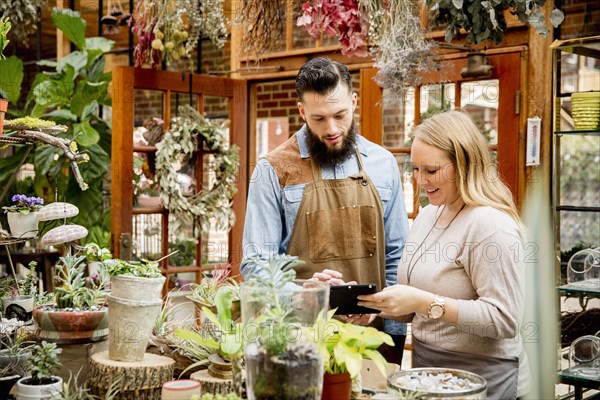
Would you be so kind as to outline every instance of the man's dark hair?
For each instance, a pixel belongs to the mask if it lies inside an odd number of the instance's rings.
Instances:
[[[315,92],[321,95],[326,95],[336,88],[341,81],[344,83],[350,94],[352,91],[352,84],[350,74],[346,66],[342,64],[323,57],[318,57],[310,60],[301,67],[296,79],[296,90],[299,100],[303,101],[304,92]]]

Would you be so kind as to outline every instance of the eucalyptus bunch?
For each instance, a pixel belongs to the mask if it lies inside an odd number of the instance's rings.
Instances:
[[[547,36],[549,30],[541,9],[545,4],[545,0],[492,0],[488,1],[472,0],[426,0],[427,5],[433,13],[433,23],[437,26],[446,26],[445,40],[449,42],[461,35],[461,29],[466,30],[466,43],[480,43],[488,40],[498,44],[502,42],[507,26],[504,12],[509,12],[518,17],[521,22],[529,24],[542,36]],[[550,21],[555,28],[564,20],[564,14],[560,9],[556,9],[551,12]]]

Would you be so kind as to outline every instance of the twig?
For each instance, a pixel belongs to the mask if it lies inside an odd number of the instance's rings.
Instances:
[[[44,143],[60,149],[70,162],[74,176],[81,189],[85,191],[88,187],[87,183],[85,183],[77,164],[83,162],[89,161],[89,155],[87,154],[78,152],[74,141],[67,139],[58,137],[39,131],[23,129],[12,133],[13,136]],[[67,131],[66,127],[63,128],[53,129],[53,131]]]

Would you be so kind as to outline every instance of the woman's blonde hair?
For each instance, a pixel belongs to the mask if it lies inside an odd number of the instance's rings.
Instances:
[[[468,205],[490,206],[506,212],[522,227],[522,222],[513,200],[512,194],[507,186],[499,177],[494,163],[491,158],[485,138],[469,116],[464,112],[456,110],[437,114],[427,119],[415,128],[415,136],[424,142],[445,152],[454,165],[456,173],[457,187],[462,200]]]

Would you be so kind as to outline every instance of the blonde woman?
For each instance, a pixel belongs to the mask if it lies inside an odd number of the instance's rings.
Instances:
[[[524,270],[522,257],[523,251],[522,224],[512,199],[511,192],[498,176],[484,137],[467,114],[459,111],[449,111],[432,116],[416,128],[411,153],[415,179],[428,196],[430,204],[421,211],[412,226],[398,270],[399,284],[385,288],[378,294],[362,296],[359,304],[380,310],[386,318],[412,323],[413,343],[413,367],[443,367],[467,370],[483,376],[488,382],[488,398],[513,399],[527,393],[530,376],[519,332],[523,315]],[[371,318],[365,316],[356,320],[361,323]]]

